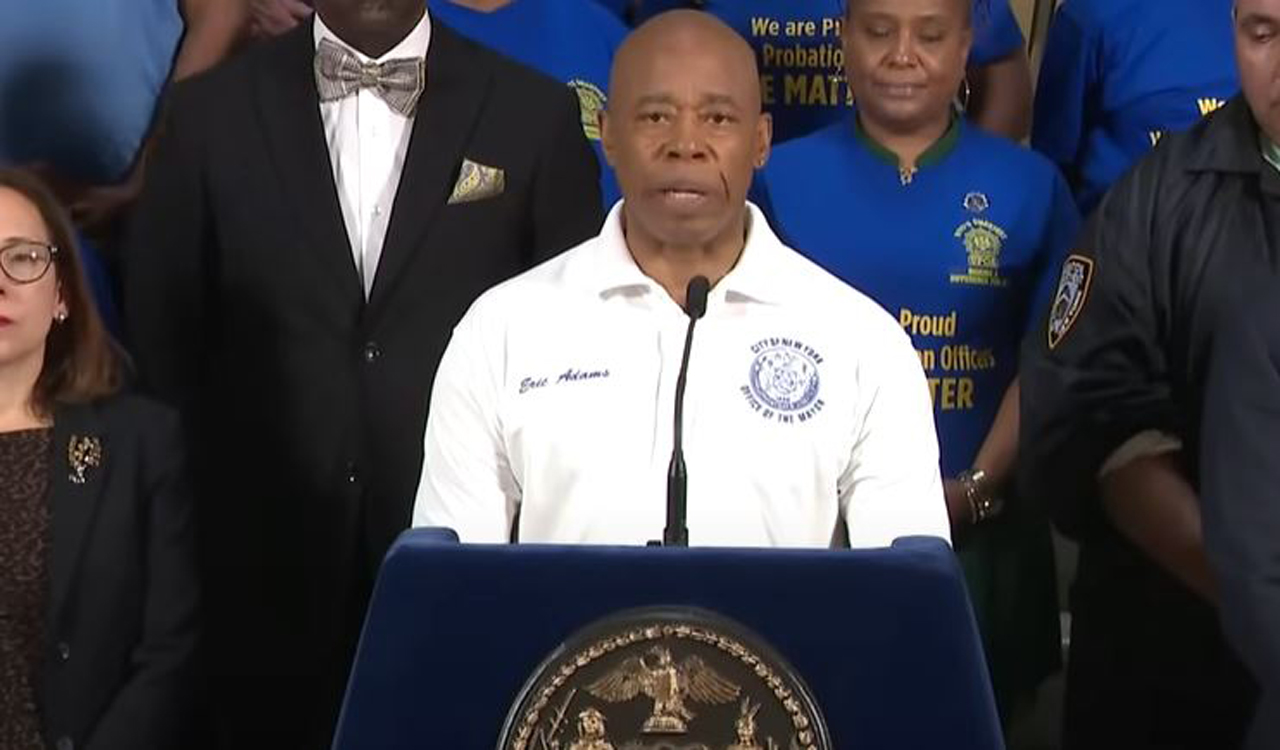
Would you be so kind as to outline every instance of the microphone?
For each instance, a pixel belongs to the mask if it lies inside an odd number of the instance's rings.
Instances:
[[[667,488],[667,518],[663,538],[663,546],[688,546],[688,532],[686,524],[687,498],[687,471],[682,450],[683,432],[683,404],[694,329],[697,321],[705,314],[710,283],[706,277],[699,275],[690,280],[687,287],[685,311],[689,317],[681,364],[677,380],[674,406],[673,449],[668,471]]]

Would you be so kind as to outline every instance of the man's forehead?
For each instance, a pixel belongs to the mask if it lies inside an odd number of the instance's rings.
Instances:
[[[1280,20],[1280,0],[1237,0],[1234,9],[1237,18],[1242,21],[1259,21],[1268,20],[1275,21]]]
[[[687,103],[693,101],[700,103],[729,102],[744,105],[758,85],[756,79],[732,64],[731,60],[680,58],[674,56],[643,61],[620,72],[610,99],[635,101],[661,98],[671,102]]]
[[[679,91],[667,89],[657,88],[633,92],[632,98],[638,105],[651,104],[665,104],[678,105],[692,102],[700,106],[713,105],[740,105],[741,96],[728,91],[708,90],[683,90]]]

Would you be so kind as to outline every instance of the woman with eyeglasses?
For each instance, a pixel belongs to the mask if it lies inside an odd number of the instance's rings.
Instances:
[[[92,304],[66,215],[42,184],[24,172],[0,171],[0,748],[7,750],[159,750],[189,746],[184,738],[190,706],[198,601],[191,499],[185,484],[177,418],[157,405],[120,393],[123,365]]]
[[[1064,180],[1048,160],[1010,141],[986,134],[966,121],[954,103],[961,88],[974,31],[972,0],[848,0],[841,36],[847,78],[860,105],[845,121],[776,148],[758,181],[757,194],[781,237],[887,308],[913,340],[931,388],[953,535],[986,644],[998,701],[1007,720],[1032,700],[1038,683],[1061,665],[1053,556],[1048,521],[1036,506],[1009,495],[1018,435],[1018,347],[1024,331],[1045,306],[1061,262],[1080,220]]]

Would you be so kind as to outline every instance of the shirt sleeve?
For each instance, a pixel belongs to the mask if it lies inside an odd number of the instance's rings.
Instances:
[[[906,335],[889,320],[890,335],[882,336],[878,350],[864,362],[857,386],[861,400],[851,455],[838,484],[838,495],[851,547],[885,547],[901,536],[935,536],[950,541],[950,526],[940,478],[938,445],[931,402],[923,369]]]
[[[1031,145],[1056,164],[1073,188],[1078,190],[1081,177],[1079,163],[1084,143],[1084,118],[1090,110],[1089,103],[1095,96],[1100,83],[1101,46],[1097,33],[1089,29],[1065,5],[1056,12],[1050,25],[1036,88]]]
[[[1075,536],[1089,536],[1105,523],[1097,498],[1096,478],[1105,460],[1132,437],[1149,430],[1180,438],[1184,433],[1181,405],[1175,399],[1160,331],[1168,317],[1168,306],[1159,277],[1165,264],[1152,261],[1166,252],[1154,227],[1159,186],[1164,179],[1162,160],[1150,160],[1116,186],[1094,213],[1074,251],[1065,259],[1043,324],[1032,329],[1024,343],[1021,370],[1020,479],[1024,496],[1046,502],[1060,528]]]
[[[424,441],[424,462],[413,513],[413,526],[447,527],[453,529],[463,543],[502,543],[510,541],[511,528],[521,496],[508,460],[499,415],[498,372],[488,354],[474,307],[456,328],[440,364],[432,390]]]
[[[1039,242],[1039,249],[1033,291],[1025,320],[1024,333],[1035,325],[1041,319],[1049,305],[1057,284],[1060,270],[1071,246],[1079,236],[1081,220],[1078,209],[1068,187],[1060,175],[1054,170],[1050,192],[1048,210]]]
[[[979,0],[975,0],[974,23],[974,36],[968,64],[972,67],[984,66],[1007,57],[1015,52],[1026,43],[1018,22],[1007,0],[988,0],[984,3]]]

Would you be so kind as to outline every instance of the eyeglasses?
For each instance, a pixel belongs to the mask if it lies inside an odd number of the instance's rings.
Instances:
[[[59,248],[48,244],[24,239],[11,239],[0,244],[0,271],[13,282],[19,284],[29,284],[40,280],[48,271]]]

